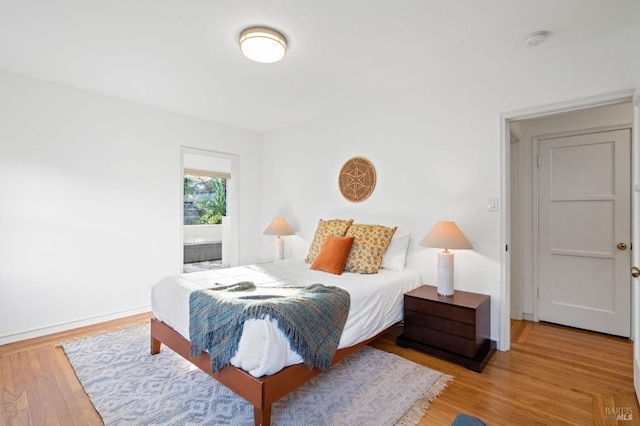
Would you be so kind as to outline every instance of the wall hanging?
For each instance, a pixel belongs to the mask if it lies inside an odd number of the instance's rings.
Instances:
[[[353,157],[345,162],[340,171],[339,178],[339,188],[343,196],[348,200],[352,202],[361,202],[368,198],[374,190],[376,182],[376,173],[372,163],[368,160],[362,157]]]

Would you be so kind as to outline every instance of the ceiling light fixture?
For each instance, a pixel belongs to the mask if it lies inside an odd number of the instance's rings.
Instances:
[[[264,63],[271,63],[279,61],[285,56],[287,44],[286,38],[279,31],[264,27],[252,27],[244,30],[240,33],[239,42],[242,53],[248,58],[254,61]]]
[[[542,44],[542,42],[543,44],[550,34],[548,31],[539,31],[529,34],[525,39],[525,46],[530,47],[536,46]]]

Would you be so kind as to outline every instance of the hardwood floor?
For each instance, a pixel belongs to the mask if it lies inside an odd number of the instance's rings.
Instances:
[[[102,421],[80,384],[63,350],[55,345],[66,341],[148,321],[152,315],[148,313],[42,337],[0,346],[0,382],[1,388],[0,403],[0,425],[14,426],[69,425],[85,426],[102,425]]]
[[[640,413],[633,387],[632,344],[629,340],[550,324],[521,321],[511,321],[512,348],[507,352],[496,352],[482,373],[476,373],[464,368],[410,349],[396,347],[394,337],[402,332],[399,326],[373,343],[372,346],[395,353],[413,361],[453,376],[453,381],[427,412],[420,425],[448,425],[459,411],[482,418],[489,425],[629,425],[640,424]],[[631,420],[619,421],[609,413],[615,412],[615,407],[631,411]]]
[[[640,410],[633,390],[632,343],[628,340],[549,324],[512,321],[512,349],[508,352],[497,352],[481,374],[408,348],[404,349],[395,345],[395,337],[402,332],[401,326],[395,327],[373,343],[374,347],[395,353],[415,362],[454,376],[454,380],[433,404],[422,421],[422,425],[449,425],[459,411],[478,416],[491,425],[640,425]],[[0,346],[0,425],[102,425],[101,420],[77,379],[63,351],[55,344],[76,338],[147,321],[151,315],[144,314],[26,341]]]

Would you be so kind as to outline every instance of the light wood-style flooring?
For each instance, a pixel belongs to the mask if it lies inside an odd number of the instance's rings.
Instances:
[[[632,344],[629,340],[543,323],[512,321],[512,349],[508,352],[496,352],[483,372],[478,373],[408,348],[404,349],[395,345],[395,337],[402,332],[401,326],[395,327],[374,342],[372,346],[395,353],[408,359],[453,376],[454,380],[433,404],[422,421],[421,425],[449,425],[457,413],[462,412],[480,417],[489,425],[640,425],[640,411],[633,389]],[[0,346],[0,425],[101,425],[101,420],[82,388],[61,348],[55,346],[60,342],[146,321],[150,318],[149,313],[12,344]],[[616,419],[616,414],[623,414],[627,420]]]
[[[427,412],[420,425],[449,425],[457,413],[462,412],[476,416],[492,425],[640,425],[640,411],[633,387],[633,343],[626,339],[545,323],[536,323],[525,321],[511,321],[512,346],[509,352],[496,352],[481,374],[407,348],[403,349],[395,345],[394,336],[402,332],[400,326],[373,342],[372,346],[395,353],[415,362],[454,376],[453,381]],[[632,410],[631,420],[618,420],[609,411],[616,408]]]

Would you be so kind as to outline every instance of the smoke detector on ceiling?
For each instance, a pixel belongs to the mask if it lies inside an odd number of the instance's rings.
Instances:
[[[545,40],[549,37],[550,33],[551,32],[545,31],[538,31],[528,35],[525,39],[525,46],[530,47],[536,46],[541,44],[545,42]]]

